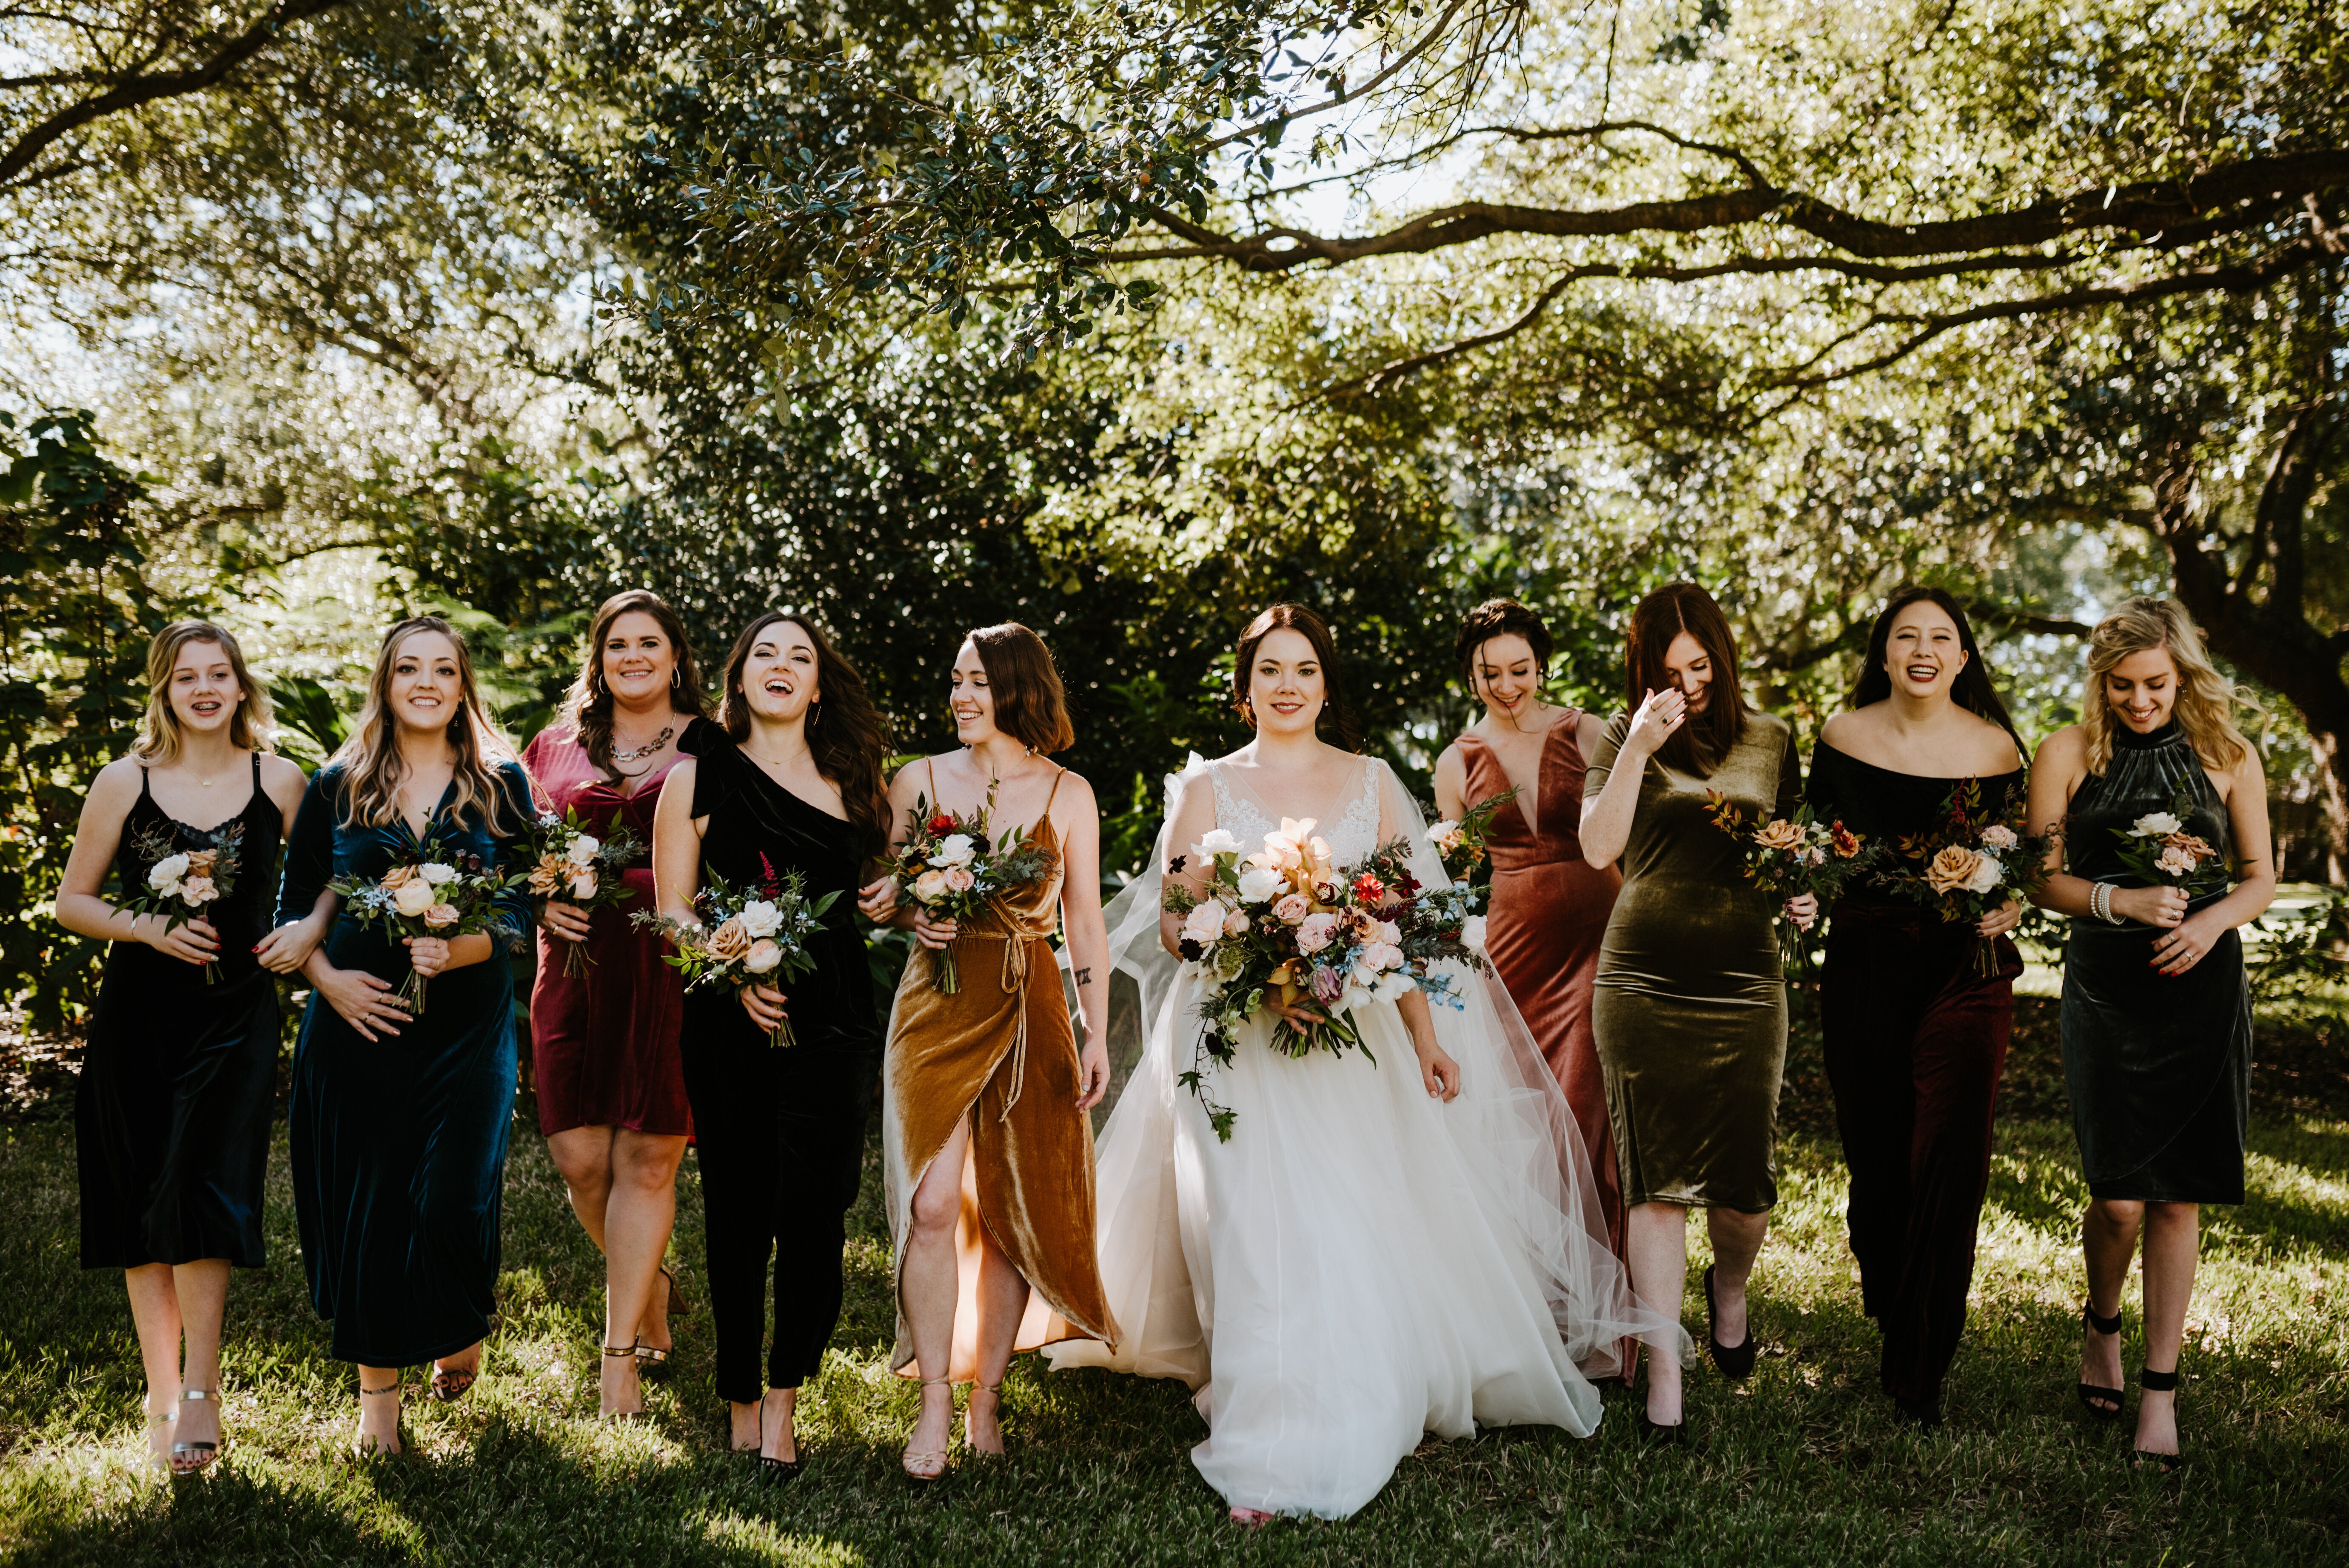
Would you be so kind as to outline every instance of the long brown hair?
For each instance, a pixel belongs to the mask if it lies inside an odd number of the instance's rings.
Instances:
[[[2252,752],[2251,743],[2232,719],[2235,706],[2257,707],[2209,659],[2197,627],[2184,607],[2173,600],[2135,596],[2123,602],[2093,629],[2081,718],[2087,743],[2087,771],[2101,777],[2111,759],[2116,725],[2105,687],[2106,676],[2123,659],[2141,651],[2167,649],[2178,675],[2172,715],[2205,767],[2231,772]]]
[[[1665,585],[1646,596],[1634,610],[1626,641],[1627,711],[1635,713],[1648,692],[1664,690],[1671,685],[1665,668],[1669,648],[1682,632],[1693,637],[1710,656],[1713,671],[1706,710],[1692,717],[1655,753],[1670,769],[1707,777],[1743,737],[1749,713],[1740,680],[1734,634],[1715,601],[1697,583],[1682,582]]]
[[[2021,739],[2010,715],[1997,691],[1963,609],[1947,590],[1935,586],[1911,585],[1897,591],[1873,625],[1866,658],[1849,701],[1855,709],[1889,699],[1892,694],[1892,678],[1887,667],[1889,634],[1898,614],[1922,601],[1940,608],[1952,621],[1967,661],[1952,682],[1951,696],[1955,704],[2004,728],[2023,752]]]
[[[481,699],[468,645],[457,627],[440,616],[427,615],[408,618],[390,628],[382,640],[361,711],[350,735],[330,760],[346,770],[346,825],[387,826],[400,820],[398,791],[409,771],[396,741],[397,722],[389,713],[389,688],[399,647],[410,637],[429,631],[445,636],[454,647],[460,684],[457,709],[445,727],[454,757],[455,813],[476,809],[494,833],[510,803],[494,769],[503,764],[520,765],[514,748],[492,719]]]
[[[1075,744],[1075,733],[1067,710],[1064,686],[1048,648],[1036,633],[1019,623],[1008,623],[972,630],[968,635],[988,676],[995,725],[1034,752],[1049,755]]]
[[[817,623],[792,611],[770,611],[754,619],[740,634],[728,656],[717,722],[738,745],[749,737],[751,715],[741,680],[747,659],[762,633],[780,622],[795,625],[807,636],[815,652],[819,698],[806,714],[804,735],[819,772],[841,790],[843,807],[866,854],[878,855],[886,849],[891,820],[883,769],[889,753],[889,731],[855,666],[835,650]]]
[[[1309,640],[1322,668],[1326,699],[1316,724],[1317,735],[1350,751],[1359,749],[1360,730],[1352,712],[1345,699],[1335,641],[1325,622],[1306,605],[1285,602],[1266,608],[1250,622],[1237,645],[1232,680],[1232,698],[1236,711],[1253,727],[1256,720],[1247,696],[1251,683],[1250,668],[1261,642],[1274,630],[1287,627]]]
[[[182,741],[180,720],[170,701],[170,688],[180,653],[189,645],[212,643],[222,648],[243,696],[230,719],[231,744],[246,750],[266,750],[274,712],[267,692],[253,679],[235,638],[224,629],[208,621],[190,620],[171,623],[157,634],[150,644],[147,663],[149,696],[139,735],[131,749],[134,755],[166,767],[177,758]]]
[[[706,716],[709,705],[687,629],[678,615],[661,599],[647,589],[629,589],[609,598],[597,609],[590,629],[583,668],[564,696],[564,717],[571,723],[576,740],[597,769],[615,778],[613,725],[615,700],[603,675],[603,646],[618,617],[636,612],[653,617],[673,647],[674,668],[668,698],[674,709],[694,716]]]

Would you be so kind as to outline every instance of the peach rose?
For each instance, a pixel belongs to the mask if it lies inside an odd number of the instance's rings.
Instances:
[[[1938,852],[1926,869],[1926,881],[1935,892],[1944,895],[1965,887],[1975,876],[1982,859],[1979,853],[1960,846],[1950,846]]]
[[[427,926],[436,930],[442,929],[457,923],[460,917],[459,910],[454,906],[446,903],[434,903],[423,913],[421,919]]]
[[[551,853],[543,857],[531,872],[528,886],[531,892],[538,897],[552,896],[559,892],[568,878],[569,868],[564,857]]]
[[[958,864],[947,868],[943,874],[944,885],[948,892],[956,893],[968,892],[975,887],[975,877],[967,866]]]
[[[429,884],[412,876],[392,889],[392,900],[395,908],[401,916],[408,918],[419,918],[440,903]]]
[[[2192,856],[2196,861],[2215,857],[2216,851],[2209,842],[2200,837],[2181,831],[2169,833],[2160,841],[2165,850],[2181,851]],[[194,869],[191,857],[191,873]]]
[[[712,957],[721,962],[730,963],[747,956],[752,940],[739,919],[730,917],[709,934],[705,948]]]
[[[188,867],[187,875],[193,877],[212,878],[214,873],[217,850],[201,850],[187,852]]]
[[[388,891],[395,891],[417,880],[417,870],[413,865],[398,864],[390,868],[380,880],[380,885]]]
[[[179,897],[190,905],[201,905],[218,897],[215,884],[208,875],[191,874],[181,882]]]
[[[1755,834],[1755,842],[1762,847],[1776,851],[1791,851],[1803,846],[1804,837],[1801,828],[1792,821],[1785,819],[1776,819],[1763,826]]]

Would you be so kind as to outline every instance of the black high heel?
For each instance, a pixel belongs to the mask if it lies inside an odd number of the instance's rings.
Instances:
[[[2122,1389],[2095,1385],[2083,1381],[2078,1384],[2078,1398],[2092,1416],[2101,1420],[2116,1420],[2122,1413],[2125,1395]],[[2097,1334],[2110,1336],[2119,1333],[2124,1323],[2118,1311],[2108,1317],[2095,1313],[2092,1300],[2083,1305],[2083,1319],[2087,1329]]]
[[[1650,1448],[1675,1448],[1690,1446],[1685,1418],[1680,1422],[1667,1425],[1654,1421],[1643,1409],[1640,1413],[1640,1421],[1643,1443]]]
[[[798,1476],[803,1468],[803,1456],[786,1460],[767,1455],[764,1451],[764,1429],[765,1408],[763,1395],[760,1402],[760,1447],[754,1453],[754,1462],[761,1480],[768,1485],[781,1485]]]
[[[1755,1338],[1749,1318],[1748,1334],[1738,1346],[1724,1346],[1713,1334],[1717,1315],[1714,1299],[1714,1266],[1709,1265],[1703,1275],[1708,1312],[1708,1340],[1710,1354],[1718,1369],[1733,1381],[1742,1379],[1752,1373],[1757,1352]]]
[[[2179,1386],[2180,1378],[2176,1368],[2163,1373],[2147,1367],[2140,1370],[2139,1387],[2146,1392],[2175,1392]],[[2131,1465],[2157,1464],[2165,1476],[2175,1472],[2184,1465],[2182,1455],[2175,1453],[2167,1454],[2132,1448]]]

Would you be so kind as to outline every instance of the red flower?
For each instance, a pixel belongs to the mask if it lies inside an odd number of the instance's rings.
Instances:
[[[778,897],[781,891],[781,880],[765,854],[761,851],[760,858],[762,874],[761,890],[767,899],[771,901]]]
[[[1365,903],[1375,906],[1382,903],[1386,895],[1386,888],[1377,876],[1365,872],[1353,882],[1353,891],[1357,898]]]
[[[943,812],[932,816],[927,825],[928,830],[934,834],[944,835],[951,833],[956,825],[953,817]]]

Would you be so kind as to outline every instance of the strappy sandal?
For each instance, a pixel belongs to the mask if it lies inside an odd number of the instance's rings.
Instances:
[[[215,1461],[220,1451],[220,1443],[211,1440],[175,1441],[171,1446],[170,1468],[174,1476],[188,1476],[199,1473]],[[180,1398],[181,1403],[191,1400],[209,1401],[217,1406],[220,1398],[217,1390],[184,1389]]]
[[[909,1446],[901,1456],[901,1464],[906,1474],[916,1481],[926,1485],[936,1481],[945,1474],[950,1451],[952,1425],[950,1420],[948,1427],[948,1447],[927,1450],[915,1449]],[[920,1379],[920,1387],[947,1386],[951,1389],[953,1380],[949,1377],[933,1379]]]
[[[429,1389],[429,1397],[439,1402],[452,1403],[463,1398],[478,1379],[479,1365],[478,1361],[473,1368],[455,1371],[445,1371],[436,1364],[432,1366]]]
[[[2122,1389],[2095,1385],[2083,1380],[2077,1386],[2078,1398],[2091,1415],[2100,1420],[2116,1420],[2123,1412],[2124,1393]],[[2117,1312],[2107,1317],[2095,1313],[2092,1300],[2083,1305],[2082,1315],[2086,1330],[2108,1336],[2119,1333],[2123,1326],[2122,1315]]]
[[[2156,1465],[2165,1476],[2174,1473],[2184,1466],[2185,1461],[2180,1454],[2158,1452],[2132,1448],[2130,1461],[2133,1468]],[[2175,1392],[2179,1387],[2180,1377],[2177,1368],[2164,1373],[2147,1367],[2140,1370],[2139,1382],[2140,1389],[2147,1392]]]
[[[150,1447],[139,1466],[142,1473],[159,1478],[167,1478],[175,1473],[169,1454],[156,1454]],[[145,1416],[145,1430],[150,1434],[156,1428],[173,1425],[176,1419],[176,1413],[159,1416],[150,1415]]]
[[[598,1420],[639,1423],[649,1420],[651,1415],[640,1405],[636,1410],[599,1412]],[[633,1357],[637,1347],[633,1345],[620,1347],[602,1346],[603,1357]]]
[[[670,1375],[669,1359],[673,1347],[658,1348],[639,1342],[633,1347],[640,1380],[656,1382],[666,1381]],[[665,1265],[656,1270],[665,1283],[666,1297],[663,1314],[665,1319],[674,1315],[690,1315],[690,1307],[679,1290],[676,1278]]]
[[[788,1460],[770,1456],[764,1452],[764,1432],[765,1405],[763,1395],[759,1404],[760,1417],[760,1433],[759,1447],[753,1452],[754,1464],[760,1478],[764,1484],[779,1486],[798,1476],[803,1468],[804,1458],[796,1454],[797,1445],[795,1434],[795,1457]]]
[[[1001,1378],[991,1384],[974,1377],[971,1391],[973,1397],[981,1392],[991,1394],[996,1398],[996,1418],[999,1436],[1001,1429]],[[984,1453],[972,1439],[970,1429],[971,1407],[967,1399],[964,1411],[965,1444],[976,1454]],[[988,1454],[989,1458],[1003,1457],[996,1454]]]
[[[349,1453],[350,1460],[363,1463],[397,1458],[405,1451],[405,1432],[397,1418],[392,1439],[398,1447],[388,1449],[379,1439],[371,1442],[363,1434],[354,1437]],[[393,1384],[379,1388],[370,1389],[361,1386],[358,1391],[362,1398],[398,1393],[403,1386],[397,1378]]]

